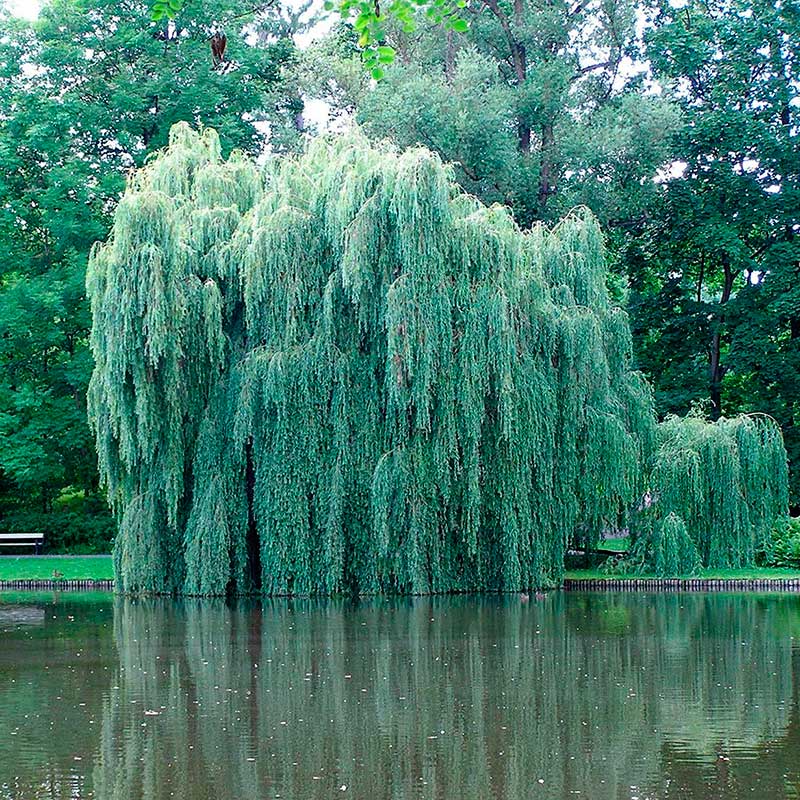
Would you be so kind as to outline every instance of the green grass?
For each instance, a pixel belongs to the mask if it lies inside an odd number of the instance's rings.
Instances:
[[[676,578],[725,579],[763,580],[768,579],[800,579],[800,570],[776,568],[756,567],[745,569],[704,569],[695,575],[671,576]],[[587,569],[585,570],[570,570],[566,572],[565,578],[575,580],[579,579],[592,580],[640,579],[657,579],[656,575],[613,575],[604,573],[598,569]]]
[[[113,578],[113,568],[110,555],[86,556],[33,556],[0,556],[0,581],[61,579],[66,580],[108,580]],[[62,574],[57,577],[56,572]]]
[[[64,580],[109,580],[113,578],[113,570],[111,557],[107,555],[77,557],[67,556],[39,557],[35,556],[0,556],[0,581],[23,580],[45,580],[54,578],[54,572],[60,572]],[[698,575],[674,577],[715,579],[800,579],[800,570],[773,568],[752,568],[739,570],[725,569],[704,569]],[[568,579],[579,579],[596,580],[626,578],[637,579],[656,579],[656,575],[608,575],[596,569],[570,570],[564,575]]]
[[[599,542],[596,547],[603,550],[607,550],[617,552],[627,552],[630,544],[630,537],[626,536],[621,538],[608,539],[604,539]]]

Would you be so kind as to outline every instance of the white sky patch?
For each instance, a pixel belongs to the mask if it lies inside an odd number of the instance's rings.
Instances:
[[[37,18],[42,3],[38,0],[6,0],[5,4],[9,11],[16,16],[32,20]]]
[[[304,106],[303,115],[305,120],[315,126],[320,130],[327,130],[330,122],[331,112],[329,104],[321,99],[311,98],[304,98]]]
[[[332,13],[325,13],[319,17],[314,25],[294,36],[294,39],[298,48],[304,49],[314,42],[322,38],[329,32],[335,21],[335,15]],[[322,0],[316,0],[310,7],[307,13],[302,16],[306,19],[309,19],[323,10],[323,4]],[[302,7],[303,3],[302,0],[285,0],[285,5],[294,9]]]
[[[672,162],[667,166],[658,171],[653,180],[657,183],[662,183],[669,180],[682,178],[688,166],[687,162],[681,160],[677,160]]]

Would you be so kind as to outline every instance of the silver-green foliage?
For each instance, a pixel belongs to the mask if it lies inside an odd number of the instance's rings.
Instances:
[[[702,566],[701,558],[696,545],[687,530],[684,520],[674,512],[670,512],[665,517],[648,520],[649,524],[642,530],[638,530],[629,552],[619,559],[613,557],[604,563],[602,570],[609,574],[618,574],[654,575],[660,578],[696,575]]]
[[[631,367],[628,319],[609,302],[600,230],[590,214],[578,211],[552,230],[540,226],[523,234],[502,207],[487,207],[456,190],[450,170],[428,151],[373,147],[358,135],[313,144],[302,157],[271,160],[263,171],[237,154],[223,161],[215,133],[177,125],[166,150],[134,176],[118,208],[111,238],[94,250],[88,277],[96,366],[88,397],[103,478],[121,522],[114,554],[118,584],[122,590],[203,594],[241,593],[436,592],[455,590],[512,590],[560,581],[567,542],[587,541],[641,494],[642,465],[652,447],[654,425],[649,388]]]
[[[787,459],[781,432],[774,420],[764,415],[745,415],[712,423],[694,415],[684,418],[671,417],[659,426],[659,439],[650,476],[649,496],[638,522],[640,536],[650,540],[650,554],[643,566],[644,571],[658,570],[657,574],[689,574],[697,568],[696,557],[698,552],[703,566],[715,568],[738,568],[752,566],[777,520],[786,515],[788,506],[788,480]],[[695,547],[686,547],[686,532]]]

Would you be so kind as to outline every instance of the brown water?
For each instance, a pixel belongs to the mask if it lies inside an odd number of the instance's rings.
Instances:
[[[800,598],[786,595],[702,594],[599,594],[554,592],[540,598],[424,598],[360,603],[292,601],[257,603],[126,601],[106,595],[0,595],[0,798],[209,799],[404,798],[491,799],[800,798]]]

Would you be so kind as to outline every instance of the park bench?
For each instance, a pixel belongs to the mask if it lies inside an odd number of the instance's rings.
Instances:
[[[30,546],[35,548],[35,553],[39,556],[43,543],[44,537],[44,533],[5,533],[0,535],[0,547],[25,547]]]

